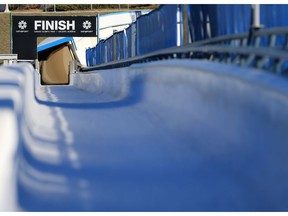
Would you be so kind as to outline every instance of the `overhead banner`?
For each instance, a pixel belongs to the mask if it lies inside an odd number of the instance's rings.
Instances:
[[[13,16],[13,37],[63,37],[91,37],[96,36],[96,28],[97,30],[96,24],[97,24],[96,20],[96,16]]]
[[[37,58],[37,37],[94,37],[98,34],[96,33],[97,27],[96,16],[13,16],[12,20],[13,28],[12,26],[13,40],[13,53],[18,55],[18,59],[31,59],[33,60]]]

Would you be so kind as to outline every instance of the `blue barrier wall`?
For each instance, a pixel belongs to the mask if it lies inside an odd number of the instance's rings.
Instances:
[[[155,10],[148,14],[140,17],[137,20],[137,55],[145,54],[153,51],[163,49],[169,47],[177,46],[177,30],[176,32],[177,26],[177,5],[167,5],[165,6],[161,6],[159,9]]]
[[[218,18],[217,32],[214,36],[226,35],[247,32],[249,31],[251,18],[251,5],[217,5],[217,20]]]
[[[265,28],[278,27],[288,26],[288,12],[287,14],[288,9],[288,5],[278,4],[280,5],[260,5],[260,23],[263,24]]]
[[[125,40],[124,36],[124,32],[122,31],[120,32],[118,32],[114,34],[114,36],[116,40],[116,60],[120,60],[124,58],[124,52],[126,52],[126,47],[124,47],[124,40]]]
[[[102,54],[101,50],[102,44],[104,42],[100,41],[98,46],[95,47],[94,50],[93,54],[96,55],[96,64],[100,64],[101,62],[101,58]]]
[[[132,43],[133,45],[132,40],[132,25],[130,25],[126,30],[127,39],[126,44],[127,42],[127,58],[132,57]]]
[[[211,16],[207,16],[207,9],[210,7],[208,7],[204,5],[191,5],[187,7],[188,12],[189,26],[190,33],[192,42],[210,38],[212,36],[208,33],[207,29],[207,25],[208,21],[207,18]],[[215,27],[215,25],[213,24],[209,25],[213,28]],[[209,9],[215,9],[215,6],[213,6]],[[217,22],[217,20],[213,20],[211,21]],[[215,30],[213,29],[213,34]]]
[[[123,33],[115,34],[116,40],[116,49],[113,48],[113,39],[107,39],[105,44],[106,56],[99,52],[100,59],[106,59],[106,62],[113,61],[115,54],[117,60],[132,57],[136,55],[140,55],[177,45],[177,5],[164,5],[148,14],[139,17],[136,22],[126,29],[126,38]],[[190,5],[186,8],[188,9],[189,27],[192,41],[197,41],[223,35],[233,34],[241,32],[245,32],[249,31],[250,19],[250,5]],[[97,64],[105,62],[97,59]],[[88,52],[87,57],[91,56],[93,52]],[[98,51],[96,49],[96,55],[98,55]],[[116,50],[116,54],[112,53]],[[92,63],[94,61],[86,61]],[[125,43],[128,46],[124,46]]]
[[[105,43],[107,54],[107,62],[109,62],[113,61],[113,53],[114,49],[113,44],[113,36],[109,37],[105,42]]]
[[[287,14],[288,9],[288,5],[282,5],[284,4],[280,5],[261,5],[260,8],[260,22],[263,26],[265,28],[281,27],[288,26],[288,12]],[[282,47],[285,41],[285,38],[283,34],[282,36],[278,36],[275,42],[276,47],[277,46],[281,46]],[[263,39],[262,42],[263,44]]]
[[[101,44],[100,51],[101,49],[101,54],[99,58],[99,60],[101,63],[105,63],[105,57],[107,54],[106,55],[106,50],[104,40]]]
[[[91,49],[86,53],[87,63],[88,66],[109,62],[115,60],[119,60],[143,54],[157,50],[178,45],[177,44],[177,16],[176,18],[177,10],[177,5],[165,5],[147,15],[142,16],[138,18],[136,23],[131,24],[126,30],[126,34],[124,31],[118,32],[113,35],[102,43],[97,45],[93,53]],[[115,44],[116,48],[114,48],[114,39],[116,40]],[[93,55],[96,55],[96,63],[95,61]]]
[[[189,16],[189,24],[192,41],[197,41],[219,36],[224,35],[234,34],[244,32],[248,32],[250,27],[251,5],[190,5],[187,7]]]
[[[132,24],[126,30],[126,34],[123,32],[115,34],[116,40],[116,49],[114,49],[112,35],[104,44],[105,51],[100,52],[97,48],[95,52],[88,50],[86,54],[88,60],[89,66],[122,59],[144,54],[169,47],[177,45],[177,5],[164,5],[148,14],[138,18],[136,22]],[[251,5],[218,5],[187,5],[188,18],[189,24],[189,29],[192,42],[203,40],[220,36],[240,33],[249,32],[251,21]],[[288,5],[260,5],[260,23],[266,28],[288,26]],[[275,46],[283,46],[285,38],[281,35],[276,38]],[[267,46],[268,41],[267,38],[261,38],[260,46]],[[183,11],[182,6],[179,11]],[[94,55],[96,55],[96,64]]]
[[[92,50],[96,49],[94,48],[90,48],[86,50],[86,62],[87,66],[91,66],[94,64],[92,62],[93,56],[91,52],[92,52]]]

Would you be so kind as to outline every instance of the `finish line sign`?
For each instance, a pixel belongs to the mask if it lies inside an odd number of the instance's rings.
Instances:
[[[96,36],[96,16],[13,16],[13,37],[38,37],[42,36],[47,37],[62,37],[60,36],[69,37],[73,36],[78,37],[91,37]]]

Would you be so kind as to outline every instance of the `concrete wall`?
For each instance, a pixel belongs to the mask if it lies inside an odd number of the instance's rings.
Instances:
[[[0,54],[10,54],[10,14],[8,13],[0,13],[0,24],[1,28],[0,41],[1,41],[0,46]]]

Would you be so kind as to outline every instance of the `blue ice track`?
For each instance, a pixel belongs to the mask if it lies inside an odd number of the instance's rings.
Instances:
[[[198,60],[164,60],[150,63],[138,64],[123,68],[70,74],[70,86],[41,86],[39,74],[28,64],[18,64],[13,66],[0,68],[0,89],[13,89],[14,94],[2,93],[0,100],[0,106],[13,109],[17,116],[18,134],[18,149],[15,156],[17,207],[25,211],[288,211],[288,132],[288,82],[285,78],[254,69],[250,69]]]

